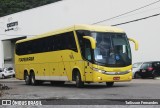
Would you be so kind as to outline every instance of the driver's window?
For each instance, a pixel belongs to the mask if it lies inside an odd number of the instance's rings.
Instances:
[[[89,40],[85,40],[85,49],[84,47],[85,52],[84,57],[89,61],[91,61],[91,45]]]

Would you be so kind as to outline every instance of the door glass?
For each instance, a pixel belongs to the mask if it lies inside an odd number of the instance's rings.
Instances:
[[[85,54],[84,55],[85,59],[88,59],[86,60],[91,61],[91,45],[89,40],[85,40],[85,47],[84,51],[85,49]]]
[[[144,64],[142,65],[142,69],[147,69],[149,65],[147,62],[146,64]]]

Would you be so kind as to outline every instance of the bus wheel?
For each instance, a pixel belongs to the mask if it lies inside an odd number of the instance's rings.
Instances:
[[[30,77],[29,77],[28,73],[25,73],[24,79],[26,84],[26,85],[30,85],[31,83]]]
[[[76,78],[76,87],[81,88],[84,86],[84,82],[82,82],[80,73],[78,72],[77,71]]]
[[[112,87],[114,83],[115,82],[106,82],[106,86],[108,87]]]
[[[33,85],[37,85],[37,81],[35,79],[35,75],[33,71],[31,74],[31,84]]]

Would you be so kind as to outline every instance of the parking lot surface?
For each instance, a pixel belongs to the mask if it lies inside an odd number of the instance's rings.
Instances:
[[[159,91],[160,89],[160,80],[158,79],[134,79],[130,82],[119,82],[115,83],[113,87],[107,87],[106,88],[105,83],[101,83],[85,84],[84,88],[76,88],[75,83],[73,82],[67,82],[62,86],[54,86],[47,82],[41,85],[36,86],[26,85],[25,86],[25,82],[22,80],[18,80],[14,78],[9,78],[11,79],[1,79],[0,82],[2,84],[4,84],[10,88],[11,89],[6,90],[5,89],[1,98],[23,99],[70,99],[160,99]]]

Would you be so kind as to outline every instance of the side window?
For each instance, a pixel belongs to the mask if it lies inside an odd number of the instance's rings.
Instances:
[[[57,43],[58,42],[57,44],[58,50],[63,50],[63,36],[61,34],[59,35],[57,41],[58,39]]]
[[[81,51],[84,51],[82,50],[84,47],[83,36],[90,36],[91,35],[90,31],[84,30],[80,30],[76,31],[76,32],[78,39],[78,43],[79,41]]]
[[[42,45],[41,39],[37,39],[36,41],[35,39],[35,53],[40,53],[42,50],[42,48],[41,48],[43,44]]]
[[[34,53],[36,52],[36,43],[37,43],[35,39],[34,41],[30,41],[32,42],[31,46],[32,50],[31,48],[33,54]]]
[[[32,48],[31,42],[26,42],[26,47],[27,51],[26,49],[27,53],[27,54],[31,54],[32,52],[31,46]]]
[[[30,54],[34,53],[34,41],[30,41],[29,43],[28,41],[28,52],[29,50],[28,54]]]
[[[33,47],[35,47],[34,50],[33,54],[34,53],[38,53],[42,52],[44,48],[41,46],[44,45],[42,39],[36,39],[38,40],[34,40],[33,44],[34,42]]]
[[[51,51],[54,51],[56,47],[55,46],[56,42],[55,41],[55,37],[53,35],[50,39],[50,43]]]
[[[20,45],[18,44],[16,44],[15,48],[17,49],[15,51],[18,56],[20,53]]]
[[[23,46],[24,48],[23,43],[19,43],[17,44],[16,45],[16,54],[19,55],[24,54]]]
[[[53,46],[54,49],[52,50],[55,51],[61,50],[61,40],[60,35],[56,35],[54,36],[53,37],[53,41],[52,41],[54,45]]]
[[[43,50],[42,52],[48,52],[49,51],[48,48],[49,50],[48,45],[49,45],[48,42],[47,38],[48,39],[48,38],[49,37],[45,38],[43,38],[43,45],[42,43],[43,47],[42,46]]]
[[[153,67],[156,68],[160,68],[160,62],[155,62],[154,64],[153,62]]]
[[[24,43],[21,43],[19,44],[20,48],[20,54],[22,55],[27,53],[27,47],[25,46],[28,46]]]
[[[144,63],[141,68],[142,69],[146,69],[151,65],[148,63]]]
[[[76,41],[75,40],[74,33],[72,32],[67,32],[69,33],[64,33],[63,36],[63,40],[64,40],[62,44],[64,47],[65,45],[64,49],[71,49],[69,50],[77,51]]]
[[[145,69],[146,65],[145,62],[141,67],[141,69]]]
[[[69,32],[56,35],[42,38],[37,39],[30,41],[25,42],[16,44],[16,54],[19,55],[29,54],[38,53],[44,52],[55,51],[69,49],[75,51],[77,51],[77,48],[75,39],[73,31],[71,32]]]

